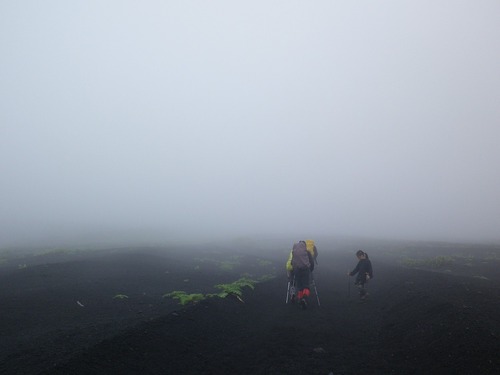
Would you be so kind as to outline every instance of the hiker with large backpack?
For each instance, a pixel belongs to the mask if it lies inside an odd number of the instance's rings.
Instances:
[[[373,276],[372,264],[367,254],[363,250],[359,250],[356,252],[356,256],[358,259],[358,263],[352,272],[348,272],[348,276],[353,276],[357,274],[355,285],[357,285],[359,290],[359,296],[362,301],[369,295],[366,290],[365,285]]]
[[[303,308],[307,308],[307,299],[310,295],[310,284],[311,274],[314,269],[315,259],[313,255],[308,251],[306,241],[300,241],[294,244],[286,266],[289,279],[289,289],[287,292],[287,303],[289,294],[291,294],[292,303],[296,299]],[[290,293],[290,287],[293,288],[295,293]],[[317,248],[316,250],[316,256],[317,254]]]

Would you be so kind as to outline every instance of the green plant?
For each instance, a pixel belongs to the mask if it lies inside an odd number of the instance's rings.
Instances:
[[[255,284],[259,281],[257,281],[244,277],[237,280],[232,283],[224,284],[218,284],[214,286],[216,289],[220,289],[221,292],[213,294],[206,294],[206,295],[199,293],[188,294],[183,291],[174,291],[163,295],[163,299],[167,297],[179,300],[179,304],[185,305],[189,303],[195,303],[205,299],[214,297],[225,298],[232,295],[242,301],[243,288],[248,287],[254,289]]]
[[[199,301],[203,300],[207,297],[206,296],[200,293],[190,294],[185,293],[187,292],[181,291],[173,291],[162,296],[165,297],[163,298],[168,297],[179,300],[180,305],[185,305],[189,303],[195,303]]]
[[[215,288],[223,290],[219,294],[218,292],[217,296],[224,298],[230,295],[234,295],[238,297],[241,297],[243,293],[242,289],[245,287],[250,287],[248,288],[254,289],[255,285],[257,281],[251,279],[245,278],[241,278],[230,284],[221,284],[215,285]]]
[[[118,294],[114,296],[113,299],[121,299],[119,300],[125,299],[127,299],[130,298],[126,295],[122,294]]]

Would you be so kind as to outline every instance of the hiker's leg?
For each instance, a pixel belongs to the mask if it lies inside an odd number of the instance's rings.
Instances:
[[[304,297],[309,297],[310,293],[311,274],[310,270],[308,268],[305,272],[304,279],[305,283],[304,284],[303,291]]]
[[[297,285],[297,296],[298,302],[303,309],[307,309],[307,298],[309,294],[309,269],[300,269],[296,271]]]
[[[302,279],[300,269],[296,269],[295,272],[296,286],[297,292],[301,291],[302,287]]]
[[[299,291],[300,295],[301,296],[298,295],[299,298],[302,298],[304,293],[304,289],[309,287],[308,286],[308,278],[309,276],[307,272],[309,270],[305,269],[300,269],[296,271],[297,285],[297,290]]]
[[[366,291],[364,287],[364,284],[360,283],[359,285],[358,283],[359,295],[360,297],[364,297],[366,295]]]
[[[365,284],[360,284],[360,295],[359,293],[361,300],[367,299],[366,298],[368,295],[367,291],[365,287]]]
[[[308,288],[304,288],[303,291],[303,297],[309,297],[310,295],[310,289]]]

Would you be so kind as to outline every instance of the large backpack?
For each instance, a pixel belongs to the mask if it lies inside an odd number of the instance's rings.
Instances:
[[[292,251],[292,266],[294,270],[308,268],[311,266],[308,255],[306,243],[303,241],[294,244]]]
[[[317,259],[318,253],[317,248],[316,248],[314,240],[309,239],[305,241],[307,250],[311,255],[315,263],[317,263],[316,257]]]

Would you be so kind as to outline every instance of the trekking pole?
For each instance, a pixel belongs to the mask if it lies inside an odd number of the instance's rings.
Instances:
[[[320,304],[320,300],[318,294],[316,285],[314,277],[312,271],[311,273],[312,283],[315,291],[316,299],[317,297],[318,306],[322,306]]]
[[[290,281],[288,281],[287,290],[286,301],[285,301],[287,305],[288,302],[290,290]]]

